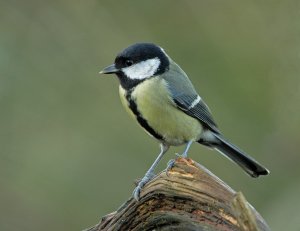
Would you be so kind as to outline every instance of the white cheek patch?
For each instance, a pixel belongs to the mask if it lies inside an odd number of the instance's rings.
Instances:
[[[160,60],[157,58],[152,58],[154,59],[149,59],[125,68],[122,68],[122,70],[128,78],[133,79],[137,79],[141,80],[153,76],[157,70],[160,64]]]

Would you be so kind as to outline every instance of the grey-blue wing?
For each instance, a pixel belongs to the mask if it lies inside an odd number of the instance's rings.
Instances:
[[[178,95],[174,97],[173,98],[174,103],[175,101],[177,107],[190,116],[191,116],[197,119],[201,122],[203,126],[217,133],[218,134],[220,133],[217,127],[217,125],[213,119],[213,118],[208,107],[204,102],[204,101],[200,99],[200,100],[197,104],[193,105],[194,102],[199,101],[197,100],[198,94],[193,97],[182,94],[183,95]]]
[[[166,80],[167,86],[171,94],[172,99],[175,103],[177,107],[185,113],[197,119],[201,122],[203,126],[214,132],[218,134],[220,133],[207,105],[205,103],[198,95],[191,82],[185,73],[177,64],[173,62],[170,70],[161,77]]]

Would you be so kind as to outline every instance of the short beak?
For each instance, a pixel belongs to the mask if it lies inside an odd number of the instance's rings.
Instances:
[[[98,73],[103,74],[111,74],[115,73],[119,71],[115,66],[115,64],[113,64],[105,68],[101,71]]]

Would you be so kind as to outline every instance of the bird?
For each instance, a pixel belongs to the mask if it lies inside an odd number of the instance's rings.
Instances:
[[[121,101],[127,111],[149,135],[158,140],[160,147],[160,151],[156,159],[133,191],[133,198],[138,201],[143,187],[155,176],[154,172],[156,167],[170,146],[175,146],[186,145],[183,154],[177,154],[177,158],[187,158],[189,149],[194,142],[199,143],[211,149],[214,149],[234,162],[242,168],[246,173],[255,178],[261,175],[269,175],[269,170],[239,148],[227,140],[222,134],[213,118],[210,110],[204,101],[195,89],[192,83],[185,72],[173,61],[163,48],[155,44],[146,42],[142,42],[131,45],[123,50],[117,55],[113,64],[103,69],[99,74],[115,74],[119,81],[119,93]],[[168,162],[167,173],[174,165],[175,161],[174,159]]]

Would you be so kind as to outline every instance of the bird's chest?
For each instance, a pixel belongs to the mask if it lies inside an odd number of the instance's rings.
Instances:
[[[153,78],[145,81],[141,83],[132,90],[126,91],[120,86],[119,92],[122,103],[125,107],[129,113],[135,117],[140,116],[144,118],[150,124],[157,125],[158,122],[163,124],[164,119],[170,117],[171,102],[172,102],[168,94],[165,82],[161,79],[157,79]],[[153,126],[156,128],[158,126]]]
[[[125,92],[123,88],[120,87],[120,95],[122,103],[130,114],[135,117],[141,126],[151,135],[158,139],[160,139],[171,145],[179,145],[196,138],[200,135],[201,130],[201,126],[199,122],[178,109],[170,97],[166,84],[163,79],[157,79],[153,78],[145,81],[137,86],[130,92]]]

